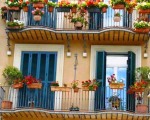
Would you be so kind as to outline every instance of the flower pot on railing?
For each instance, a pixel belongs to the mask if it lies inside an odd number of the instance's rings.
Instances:
[[[128,14],[132,14],[133,12],[133,8],[131,8],[127,10]]]
[[[116,22],[120,22],[121,18],[122,17],[116,16],[115,15],[113,19],[115,23]]]
[[[13,88],[15,89],[19,89],[23,87],[23,83],[19,82],[21,83],[13,84]]]
[[[33,7],[36,8],[44,8],[44,3],[40,2],[36,2],[38,3],[33,3]]]
[[[23,9],[24,12],[28,12],[28,6],[24,6]]]
[[[123,4],[115,4],[117,5],[113,5],[113,9],[125,9],[125,5]]]
[[[65,92],[70,92],[71,88],[72,87],[59,87],[59,90]]]
[[[80,88],[76,87],[72,89],[74,90],[74,92],[76,93],[80,90],[78,89]]]
[[[48,12],[53,12],[54,8],[55,7],[49,6],[48,8]]]
[[[102,13],[106,13],[107,11],[107,7],[104,7],[101,9]]]
[[[111,89],[123,89],[124,85],[124,83],[110,83],[109,86]]]
[[[42,83],[33,83],[26,86],[29,88],[32,89],[41,89],[42,87]]]
[[[137,33],[148,33],[149,32],[149,28],[136,28],[133,30]]]
[[[75,29],[78,30],[82,30],[83,25],[82,22],[75,22],[74,25]]]
[[[2,101],[1,105],[1,109],[12,109],[12,102],[10,101]]]
[[[77,11],[77,7],[72,7],[71,10],[72,13],[76,13]]]
[[[146,14],[150,13],[150,9],[139,9],[139,13]]]
[[[35,21],[40,21],[42,17],[39,15],[34,15],[33,18]]]
[[[85,91],[89,91],[89,86],[82,86],[82,90]]]
[[[51,86],[51,91],[60,91],[59,86]]]
[[[136,113],[147,113],[148,111],[148,106],[147,105],[139,104],[137,105],[136,106]]]
[[[20,9],[18,6],[11,6],[13,7],[8,7],[8,10],[12,10],[16,11]]]
[[[89,13],[92,12],[100,12],[100,8],[94,7],[89,7],[91,8],[87,8],[87,9]]]
[[[70,7],[57,7],[56,10],[57,8],[57,12],[70,12]]]

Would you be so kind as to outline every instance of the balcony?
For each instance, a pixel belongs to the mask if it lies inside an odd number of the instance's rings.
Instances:
[[[53,92],[51,91],[49,86],[47,86],[47,89],[30,89],[25,86],[22,88],[18,90],[19,89],[14,89],[7,86],[4,86],[0,88],[1,95],[0,93],[1,102],[0,106],[1,106],[0,112],[2,116],[3,117],[7,119],[18,117],[19,118],[23,117],[40,118],[42,117],[47,118],[70,119],[74,118],[75,119],[112,119],[110,118],[117,119],[125,120],[128,119],[149,119],[150,117],[149,111],[149,107],[148,108],[148,112],[147,114],[143,114],[137,113],[133,111],[129,111],[126,106],[129,106],[126,101],[126,91],[125,93],[126,88],[124,87],[123,89],[117,90],[117,94],[119,99],[121,100],[119,104],[117,103],[119,102],[114,103],[110,102],[110,97],[113,93],[114,91],[108,87],[103,88],[99,88],[96,92],[100,92],[106,90],[108,94],[105,95],[105,102],[103,103],[101,102],[101,98],[103,97],[100,93],[99,96],[95,96],[95,91],[83,91],[81,88],[77,93],[72,90],[74,89],[69,89],[69,91],[57,91]],[[11,101],[12,103],[12,108],[8,109],[9,108],[5,109],[2,108],[3,104],[2,101]],[[130,108],[134,108],[134,105],[131,105]],[[149,105],[149,101],[147,105],[149,106]],[[5,106],[8,107],[10,106]]]
[[[136,10],[133,11],[133,14],[129,14],[124,10],[117,10],[121,15],[121,21],[119,22],[114,22],[113,19],[115,10],[110,7],[108,9],[106,13],[98,12],[87,12],[88,26],[82,28],[82,30],[75,30],[74,25],[69,19],[65,17],[70,13],[66,12],[58,12],[57,8],[56,7],[52,13],[48,12],[47,7],[46,5],[43,9],[45,13],[42,17],[41,21],[37,22],[33,20],[33,16],[31,11],[34,9],[31,4],[29,7],[29,11],[27,12],[23,12],[23,10],[19,11],[15,11],[9,10],[7,15],[8,21],[14,19],[17,15],[17,19],[19,19],[25,23],[25,27],[23,29],[17,30],[6,30],[9,39],[14,41],[18,43],[33,43],[37,40],[38,43],[51,43],[51,39],[58,42],[58,40],[64,40],[68,39],[73,40],[78,40],[85,39],[89,41],[93,44],[105,44],[113,44],[119,45],[117,44],[130,45],[139,45],[143,44],[147,42],[149,38],[149,34],[145,34],[135,33],[133,30],[133,20],[136,20],[138,15]],[[43,41],[43,39],[47,40],[49,41]],[[149,22],[149,17],[148,20]]]

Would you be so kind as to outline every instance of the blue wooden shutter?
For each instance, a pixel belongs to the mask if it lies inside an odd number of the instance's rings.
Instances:
[[[106,82],[105,84],[106,74],[106,52],[97,52],[96,68],[96,77],[97,81],[100,81],[101,83],[101,84],[95,94],[95,110],[100,110],[105,109],[105,86]]]
[[[29,102],[34,101],[34,107],[38,107],[48,109],[54,109],[54,92],[51,92],[50,89],[50,84],[51,82],[56,80],[56,76],[57,54],[56,52],[22,52],[21,70],[22,70],[24,76],[31,75],[41,80],[42,84],[42,89],[28,89],[25,84],[24,88],[20,89],[18,99],[19,97],[19,102],[18,107],[29,107]]]
[[[134,84],[135,80],[135,62],[136,64],[135,58],[135,54],[133,52],[129,51],[128,54],[128,61],[127,76],[127,91],[129,88],[129,86]],[[135,96],[131,94],[127,94],[127,110],[130,111],[135,111]]]

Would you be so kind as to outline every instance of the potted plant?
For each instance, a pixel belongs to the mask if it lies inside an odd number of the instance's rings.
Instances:
[[[144,13],[142,14],[146,13],[146,14],[150,13],[150,3],[148,2],[142,2],[137,4],[136,9],[140,10],[139,11],[139,13]]]
[[[24,22],[17,20],[13,20],[15,21],[6,21],[7,29],[22,29],[24,26]]]
[[[36,21],[40,21],[43,15],[44,15],[44,11],[38,8],[34,9],[32,12],[34,21],[35,20]]]
[[[36,8],[40,8],[38,9],[44,8],[44,4],[43,0],[31,0],[31,3],[33,3],[33,7]]]
[[[148,85],[148,83],[146,81],[142,80],[138,81],[137,81],[132,85],[130,86],[127,92],[129,94],[134,94],[137,99],[138,103],[137,101],[136,110],[136,112],[139,113],[147,113],[148,109],[148,107],[149,106],[142,104],[142,98],[143,100],[142,96],[145,89]]]
[[[21,3],[16,1],[15,2],[7,1],[6,4],[8,5],[8,9],[11,10],[15,10],[16,11],[20,9],[21,5]]]
[[[114,22],[120,22],[121,18],[121,16],[119,12],[116,12],[114,15],[114,19],[113,17]]]
[[[99,7],[103,13],[106,13],[107,11],[108,5],[107,4],[103,2],[100,2],[98,3]]]
[[[136,3],[135,2],[128,2],[130,3],[126,3],[126,9],[130,15],[133,11],[133,9],[136,5]]]
[[[87,3],[84,1],[82,1],[78,6],[79,9],[81,13],[86,13],[87,11]]]
[[[100,12],[100,9],[98,3],[99,2],[93,1],[88,0],[86,3],[87,4],[87,8],[88,12]]]
[[[47,3],[48,9],[49,12],[53,12],[54,6],[55,8],[57,4],[54,2],[50,1]]]
[[[60,1],[59,3],[58,1],[57,8],[57,12],[70,12],[70,7],[71,9],[70,2],[66,1]]]
[[[89,85],[91,84],[91,80],[85,80],[87,81],[82,81],[82,90],[84,91],[88,91],[89,89]]]
[[[118,109],[120,107],[120,103],[121,99],[116,95],[115,96],[111,96],[109,99],[109,102],[111,102],[113,109]]]
[[[112,74],[111,76],[107,78],[107,80],[109,83],[109,87],[112,89],[123,89],[124,85],[125,84],[121,81],[117,81],[115,75],[116,74]]]
[[[18,69],[18,68],[12,66],[8,66],[3,70],[2,74],[5,79],[6,79],[6,83],[10,86],[16,89],[18,89],[22,87],[23,87],[22,74]],[[2,109],[11,109],[12,107],[12,101],[10,101],[9,99],[7,100],[2,101],[1,106],[2,104]],[[11,90],[10,88],[9,91]],[[9,97],[9,94],[8,95]]]
[[[140,33],[148,33],[149,31],[150,23],[142,20],[140,21],[135,21],[133,24],[135,29],[134,30],[135,32]]]
[[[39,80],[34,77],[30,75],[24,77],[24,81],[26,84],[28,88],[33,89],[41,89],[42,87],[42,83],[40,83],[40,80]]]
[[[59,84],[57,80],[56,82],[52,82],[51,85],[51,91],[59,91]]]
[[[79,82],[78,80],[74,80],[71,84],[74,91],[74,92],[78,92],[79,90],[78,86]]]
[[[126,4],[127,3],[123,0],[111,0],[110,3],[113,9],[124,9]]]
[[[22,7],[24,12],[28,12],[28,5],[31,3],[28,1],[24,1],[26,2],[22,2],[21,7]]]
[[[5,19],[6,21],[7,17],[7,8],[8,7],[4,6],[2,8],[1,6],[1,11],[2,19]]]
[[[76,3],[70,3],[71,11],[72,13],[76,13],[77,11],[78,4]]]

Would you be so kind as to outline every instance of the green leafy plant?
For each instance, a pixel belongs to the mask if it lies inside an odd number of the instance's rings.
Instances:
[[[150,25],[150,23],[145,21],[135,21],[133,24],[135,28],[148,28]]]
[[[76,7],[77,9],[78,5],[77,3],[76,3],[70,3],[70,7]]]
[[[18,68],[12,66],[8,66],[3,70],[2,74],[6,80],[6,82],[9,84],[7,85],[11,85],[17,82],[19,82],[23,81],[23,76],[21,72]]]
[[[71,7],[70,4],[70,2],[66,1],[62,1],[58,2],[58,5],[56,6],[61,7]]]
[[[6,25],[9,27],[20,26],[21,29],[24,25],[24,22],[23,21],[15,20],[13,21],[6,21]]]
[[[101,9],[105,7],[108,8],[108,5],[107,4],[103,2],[99,2],[98,4],[100,9],[101,7]]]
[[[136,9],[144,9],[142,10],[150,9],[150,3],[148,2],[141,2],[143,3],[138,3],[138,6],[137,4]]]
[[[9,7],[21,7],[21,3],[16,1],[16,2],[7,1],[6,3],[8,6]]]
[[[42,0],[30,0],[31,3],[36,3],[40,2],[44,3],[44,1]]]
[[[47,3],[48,8],[49,7],[56,7],[57,5],[57,3],[50,1]]]
[[[140,67],[136,68],[135,72],[136,78],[136,79],[140,80],[144,80],[148,82],[150,82],[150,67],[146,66],[144,67]]]
[[[111,0],[110,2],[112,6],[115,5],[119,4],[123,4],[126,5],[126,2],[123,0]]]
[[[24,1],[26,2],[22,2],[21,7],[25,7],[29,5],[31,3],[28,1]]]
[[[128,10],[133,8],[137,5],[136,4],[135,2],[128,2],[130,3],[126,3],[126,9]]]
[[[59,86],[59,84],[57,80],[56,82],[52,82],[51,85],[52,86]]]
[[[37,8],[33,10],[32,13],[34,15],[38,15],[43,16],[44,15],[44,11],[38,8]]]
[[[117,12],[113,15],[116,17],[121,17],[120,13],[118,12]]]
[[[79,83],[79,81],[77,80],[73,81],[71,84],[73,89],[77,88]]]

